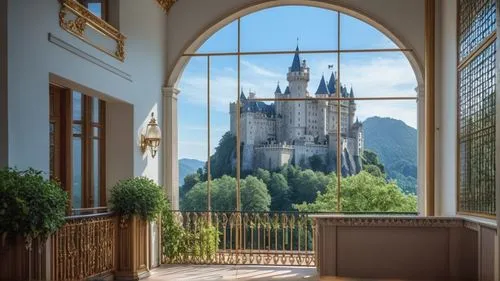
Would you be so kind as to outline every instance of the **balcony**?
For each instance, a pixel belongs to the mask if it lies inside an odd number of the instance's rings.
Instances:
[[[429,218],[410,215],[356,215],[262,212],[186,212],[172,211],[169,216],[175,223],[176,229],[162,225],[162,240],[161,267],[150,269],[149,257],[152,243],[145,223],[123,220],[111,213],[68,217],[65,225],[49,239],[45,247],[35,241],[31,252],[26,250],[22,241],[17,241],[17,247],[3,247],[2,256],[7,262],[1,264],[0,270],[15,280],[83,280],[99,278],[115,278],[125,280],[129,271],[135,272],[134,278],[148,278],[147,280],[263,280],[277,279],[288,280],[361,280],[357,279],[327,279],[333,276],[360,278],[396,278],[404,280],[475,280],[478,275],[486,279],[493,274],[495,227],[484,222],[460,218]]]

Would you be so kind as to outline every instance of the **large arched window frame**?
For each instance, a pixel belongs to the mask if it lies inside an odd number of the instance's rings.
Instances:
[[[186,62],[193,58],[206,60],[207,86],[207,95],[206,99],[207,107],[207,122],[208,144],[207,159],[210,159],[211,121],[210,105],[211,99],[211,64],[214,58],[232,56],[237,58],[237,67],[238,81],[235,94],[236,107],[238,111],[236,115],[240,117],[239,111],[241,106],[240,94],[241,84],[241,69],[242,57],[250,56],[269,55],[288,55],[292,56],[297,53],[301,55],[316,54],[327,54],[336,56],[337,81],[336,88],[339,89],[343,73],[341,66],[341,56],[344,54],[358,54],[384,52],[385,53],[403,53],[408,59],[415,72],[418,85],[414,96],[389,96],[367,97],[325,97],[324,100],[337,103],[337,108],[340,109],[342,102],[354,101],[414,101],[418,102],[417,109],[417,115],[419,133],[418,138],[418,143],[423,144],[423,109],[423,94],[424,88],[420,68],[417,63],[412,49],[403,47],[385,48],[349,49],[342,47],[341,28],[342,30],[341,17],[346,11],[331,11],[337,14],[337,44],[336,48],[323,50],[306,50],[246,51],[242,51],[241,46],[241,27],[242,15],[235,20],[237,27],[237,50],[233,52],[190,52],[191,47],[182,55],[181,60],[185,62],[181,68],[184,68]],[[418,148],[418,185],[417,189],[419,201],[419,211],[423,210],[423,155],[423,145]],[[241,210],[240,186],[241,172],[241,166],[237,163],[236,168],[237,198],[236,209]],[[254,101],[271,102],[281,101],[279,98],[255,98]],[[340,154],[337,153],[336,173],[341,175],[341,167]],[[209,175],[207,184],[208,194],[207,206],[210,206],[210,177]],[[179,77],[172,79],[175,75],[176,71],[175,69],[171,78],[172,84],[176,85],[180,76],[180,70],[178,73]],[[237,148],[236,162],[241,163],[241,151]],[[241,143],[241,137],[238,129],[237,140],[237,144]],[[341,143],[337,140],[337,152],[341,149]],[[210,161],[207,162],[208,176],[210,173]],[[337,177],[338,185],[340,186],[341,177]],[[341,127],[337,126],[337,133],[340,134]],[[238,118],[237,127],[240,128],[240,118]],[[340,189],[338,189],[338,198],[340,198]],[[402,46],[401,42],[397,41],[397,45]],[[303,101],[306,99],[299,99],[295,101]],[[340,110],[336,111],[340,115]],[[391,35],[391,39],[395,38]],[[340,116],[336,117],[340,120]],[[339,207],[338,211],[342,211]]]

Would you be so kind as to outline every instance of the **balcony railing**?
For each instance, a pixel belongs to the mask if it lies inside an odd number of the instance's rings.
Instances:
[[[316,264],[314,250],[315,240],[315,227],[314,222],[307,213],[289,212],[187,212],[173,211],[175,221],[182,227],[186,234],[184,235],[186,252],[174,257],[163,254],[162,259],[164,263],[197,264],[242,264],[265,265],[312,266]],[[200,255],[198,250],[206,246],[207,238],[217,240],[215,253]],[[217,235],[204,237],[196,234],[202,233],[207,226],[213,226]]]
[[[52,238],[51,248],[52,266],[52,276],[51,280],[55,281],[64,280],[82,280],[87,278],[113,272],[116,267],[115,260],[117,232],[118,228],[118,218],[110,213],[105,213],[96,215],[87,215],[68,217],[67,222]]]

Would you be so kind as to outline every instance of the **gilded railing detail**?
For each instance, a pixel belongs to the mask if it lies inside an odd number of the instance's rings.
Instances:
[[[164,11],[168,13],[172,6],[178,1],[176,0],[157,0],[158,4],[164,9]]]
[[[115,28],[105,21],[95,15],[82,5],[75,0],[60,0],[61,4],[61,8],[59,14],[59,23],[62,28],[72,34],[98,49],[114,57],[123,62],[125,59],[125,43],[126,37]],[[113,49],[105,47],[97,43],[95,43],[89,35],[89,29],[115,42],[115,45]]]
[[[186,244],[188,249],[199,248],[203,245],[197,245],[203,243],[203,239],[196,238],[188,233],[195,233],[204,225],[214,226],[217,232],[218,248],[213,256],[196,255],[189,252],[183,254],[181,258],[171,258],[163,255],[163,263],[198,264],[234,264],[267,265],[310,266],[315,266],[315,225],[307,213],[249,212],[184,212],[174,211],[174,217],[179,225],[181,225],[186,233]]]
[[[75,217],[73,218],[68,218],[67,222],[52,238],[52,280],[56,281],[65,280],[80,280],[94,276],[111,272],[115,269],[115,258],[116,236],[118,224],[116,217],[109,214]]]

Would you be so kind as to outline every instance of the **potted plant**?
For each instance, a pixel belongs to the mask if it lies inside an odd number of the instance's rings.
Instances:
[[[21,255],[26,249],[30,253],[34,241],[38,241],[38,245],[43,245],[50,235],[57,231],[65,222],[65,212],[68,200],[67,195],[58,183],[44,178],[42,172],[31,169],[23,171],[10,168],[0,169],[0,259],[6,261],[3,265],[5,270],[0,270],[0,279],[5,278],[11,278],[17,280],[17,278],[26,279],[24,275],[31,268],[18,268],[18,270],[6,270],[14,267],[9,265],[9,261],[15,262],[17,256]],[[4,276],[4,274],[10,274],[11,276]],[[13,276],[11,274],[22,274]],[[24,262],[25,265],[30,263]]]
[[[121,181],[112,188],[110,201],[112,210],[120,216],[119,241],[119,257],[118,270],[114,276],[119,280],[137,280],[149,275],[148,258],[148,240],[149,230],[148,223],[157,219],[166,204],[165,195],[161,187],[152,180],[144,177],[138,177]]]

